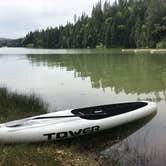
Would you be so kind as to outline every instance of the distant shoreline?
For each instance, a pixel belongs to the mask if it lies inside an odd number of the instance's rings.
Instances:
[[[159,53],[166,53],[166,49],[122,49],[121,51],[124,53],[152,53],[150,54]]]

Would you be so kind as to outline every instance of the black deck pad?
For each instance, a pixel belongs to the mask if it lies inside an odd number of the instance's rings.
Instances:
[[[141,108],[147,105],[149,103],[143,102],[134,102],[130,103],[123,103],[107,105],[99,106],[90,107],[77,109],[71,111],[74,115],[78,116],[83,119],[93,120],[106,118],[109,117],[118,115],[133,111],[137,109]]]

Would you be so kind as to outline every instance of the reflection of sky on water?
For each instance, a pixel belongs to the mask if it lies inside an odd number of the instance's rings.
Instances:
[[[158,102],[158,113],[156,117],[142,129],[130,136],[131,142],[136,143],[138,139],[140,143],[144,147],[143,138],[146,137],[148,148],[158,147],[156,151],[162,151],[166,149],[166,132],[162,132],[166,129],[165,117],[166,119],[166,60],[165,55],[115,55],[104,54],[103,56],[99,54],[93,55],[88,54],[82,55],[65,55],[0,55],[0,83],[13,91],[24,92],[28,93],[33,92],[38,95],[39,95],[50,104],[50,110],[55,110],[56,109],[61,110],[69,108],[86,107],[86,106],[95,105],[115,103],[120,102],[140,100],[152,100]]]

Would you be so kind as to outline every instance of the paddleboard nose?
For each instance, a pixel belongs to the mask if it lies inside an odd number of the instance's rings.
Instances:
[[[148,101],[141,101],[147,103],[148,103],[148,107],[151,109],[149,109],[150,111],[155,113],[155,111],[156,113],[158,108],[156,102]]]
[[[158,110],[157,104],[154,102],[150,102],[149,104],[151,105],[152,111],[152,112],[156,112],[157,114],[157,108]]]

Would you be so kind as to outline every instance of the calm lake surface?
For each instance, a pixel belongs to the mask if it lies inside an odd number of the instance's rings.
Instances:
[[[94,49],[76,49],[62,50],[36,49],[14,48],[0,48],[0,87],[7,87],[9,91],[28,94],[33,92],[49,104],[49,112],[58,110],[58,111],[70,108],[74,108],[105,104],[143,100],[148,100],[157,102],[158,108],[158,113],[151,121],[135,132],[130,135],[127,139],[135,146],[147,151],[147,149],[151,152],[152,149],[160,155],[160,160],[166,159],[166,78],[166,54],[122,54],[120,50],[102,49],[98,50]],[[110,148],[102,150],[109,155]]]

